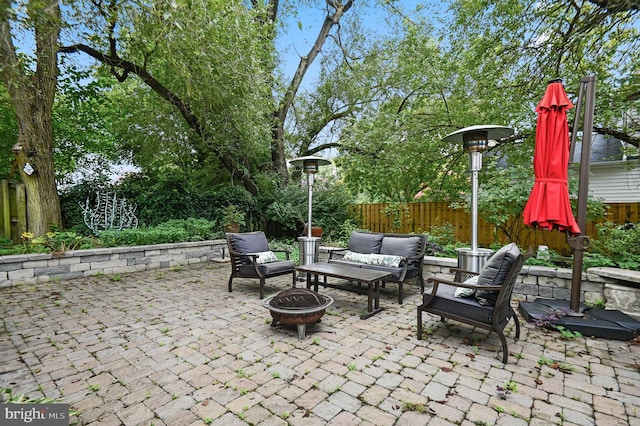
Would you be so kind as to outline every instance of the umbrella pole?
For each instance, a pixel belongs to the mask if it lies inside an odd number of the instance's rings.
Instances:
[[[578,103],[580,107],[582,95],[586,92],[584,119],[579,181],[578,204],[578,208],[576,221],[581,231],[580,235],[576,237],[568,238],[567,241],[574,251],[571,292],[570,309],[575,312],[579,312],[584,252],[589,246],[589,237],[585,235],[588,192],[591,149],[593,126],[595,95],[595,88],[596,76],[589,76],[581,79]],[[572,140],[571,153],[573,151],[577,129],[578,116],[580,111],[576,109],[576,117],[572,135]]]

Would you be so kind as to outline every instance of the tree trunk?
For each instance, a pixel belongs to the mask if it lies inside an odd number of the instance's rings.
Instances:
[[[45,6],[42,1],[30,1],[27,7],[29,22],[35,30],[36,56],[35,71],[30,70],[18,57],[12,40],[11,17],[5,13],[0,16],[0,77],[4,83],[11,98],[19,125],[18,140],[14,147],[14,151],[27,194],[27,216],[28,230],[37,236],[44,235],[52,225],[61,226],[61,214],[54,173],[52,112],[57,80],[57,45],[60,28],[60,12],[58,0],[51,0]],[[9,10],[10,2],[3,0],[0,5],[4,10]]]
[[[55,177],[53,157],[53,136],[51,118],[51,109],[46,107],[45,103],[33,105],[30,98],[26,103],[34,114],[30,116],[16,111],[20,127],[18,142],[15,147],[17,162],[22,180],[25,185],[27,196],[27,218],[28,230],[36,236],[41,236],[47,233],[53,225],[61,227],[61,210],[55,182]],[[35,170],[29,175],[26,171],[30,168]]]

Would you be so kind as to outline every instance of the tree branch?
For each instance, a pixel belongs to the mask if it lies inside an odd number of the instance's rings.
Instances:
[[[301,57],[300,61],[293,78],[290,83],[277,111],[277,118],[280,123],[284,123],[289,109],[304,77],[309,67],[313,62],[319,53],[329,34],[332,27],[338,23],[344,14],[350,9],[353,4],[353,0],[348,0],[344,5],[336,1],[327,0],[327,5],[335,8],[335,12],[326,16],[320,31],[313,45],[306,56]]]
[[[628,143],[640,149],[640,137],[634,136],[630,134],[611,128],[605,127],[600,127],[594,126],[593,128],[595,132],[604,135],[612,136],[620,140]]]
[[[610,13],[615,13],[632,11],[636,11],[640,10],[640,0],[589,0],[589,2],[605,10]]]

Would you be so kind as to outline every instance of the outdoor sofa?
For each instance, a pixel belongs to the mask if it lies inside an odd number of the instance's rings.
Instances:
[[[427,239],[427,234],[370,233],[372,232],[352,231],[347,248],[329,249],[329,263],[343,264],[388,272],[392,275],[383,282],[398,283],[398,303],[403,304],[403,283],[415,280],[420,286],[422,294],[424,291],[423,264]]]

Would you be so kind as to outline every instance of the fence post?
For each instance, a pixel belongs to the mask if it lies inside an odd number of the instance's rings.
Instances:
[[[4,179],[0,183],[1,198],[2,206],[2,237],[9,239],[13,238],[12,237],[11,232],[11,208],[10,199],[9,184],[8,180]]]
[[[22,183],[16,183],[15,186],[16,213],[17,229],[17,235],[13,236],[14,242],[20,243],[19,237],[28,230],[27,221],[27,205],[26,186]]]

